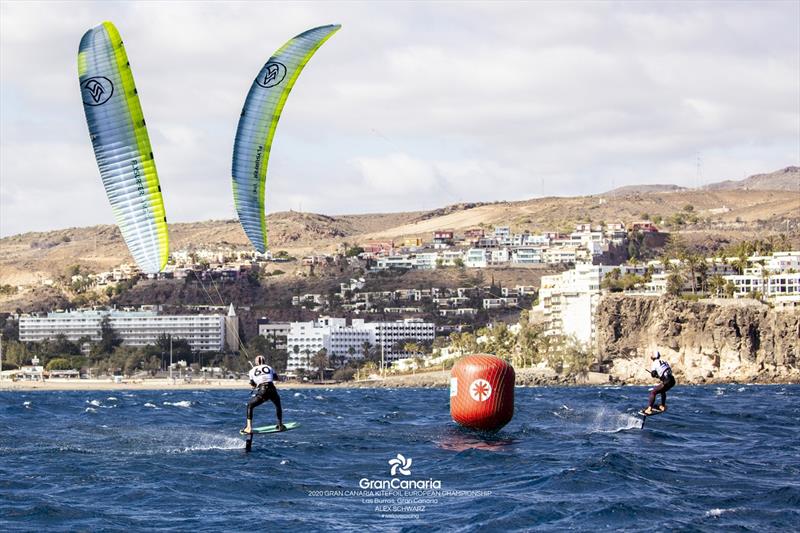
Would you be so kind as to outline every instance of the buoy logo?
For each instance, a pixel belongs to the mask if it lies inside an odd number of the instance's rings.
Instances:
[[[401,454],[398,453],[396,458],[391,459],[387,462],[391,467],[391,475],[396,476],[398,472],[403,475],[410,476],[411,474],[410,468],[413,460],[410,458],[406,458]]]
[[[475,379],[469,387],[469,393],[473,400],[480,402],[483,402],[489,399],[492,393],[492,388],[490,383],[483,379]]]

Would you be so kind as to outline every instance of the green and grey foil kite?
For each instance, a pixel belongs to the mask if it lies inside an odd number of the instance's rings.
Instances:
[[[168,233],[164,206],[153,154],[132,72],[120,34],[111,22],[105,22],[86,32],[79,43],[78,68],[81,93],[88,127],[101,177],[117,223],[133,258],[141,270],[147,273],[156,273],[162,270],[168,260]]]
[[[232,174],[234,201],[241,225],[254,247],[263,254],[267,248],[267,231],[265,213],[265,185],[269,155],[277,124],[289,93],[302,70],[313,55],[341,26],[337,25],[328,25],[311,29],[289,40],[265,64],[254,81],[247,96],[238,125],[233,152]]]

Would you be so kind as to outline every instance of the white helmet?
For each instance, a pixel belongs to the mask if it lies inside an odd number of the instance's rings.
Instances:
[[[660,359],[660,353],[658,350],[651,355],[651,359],[654,360]]]

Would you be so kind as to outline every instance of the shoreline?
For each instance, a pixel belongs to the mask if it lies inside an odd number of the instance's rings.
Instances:
[[[67,380],[53,379],[44,381],[0,381],[0,392],[63,391],[157,390],[250,390],[249,383],[243,380],[195,380],[191,382],[164,379],[128,380],[118,383],[110,379],[94,380]],[[278,389],[305,389],[336,388],[345,389],[368,388],[376,389],[387,388],[448,388],[450,384],[450,371],[436,371],[423,373],[388,377],[384,379],[332,383],[307,382],[286,382],[278,383]],[[517,375],[515,386],[520,387],[579,387],[586,386],[599,387],[640,386],[653,386],[653,380],[626,380],[612,379],[612,375],[592,373],[588,375],[568,377],[547,375],[530,372],[523,368]],[[742,384],[771,385],[796,385],[800,380],[789,377],[768,379],[756,376],[743,379],[712,379],[684,381],[679,379],[678,384],[684,386]]]

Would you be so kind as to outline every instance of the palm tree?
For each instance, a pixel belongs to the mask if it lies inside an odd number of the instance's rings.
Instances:
[[[370,355],[372,351],[372,344],[367,341],[365,341],[362,346],[363,350],[362,355],[364,360],[368,360],[370,359]]]
[[[315,365],[319,372],[321,382],[324,378],[324,371],[328,364],[328,357],[326,348],[321,348],[316,354],[314,360]]]
[[[717,274],[708,279],[708,288],[710,293],[714,296],[719,296],[723,294],[725,289],[726,281],[722,276]]]

